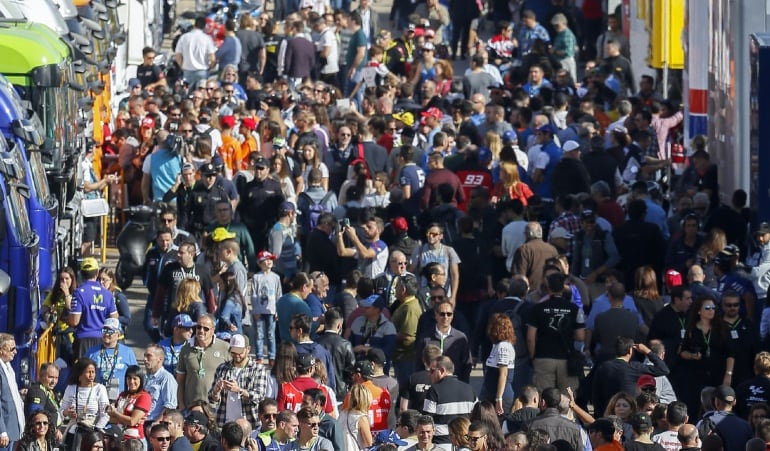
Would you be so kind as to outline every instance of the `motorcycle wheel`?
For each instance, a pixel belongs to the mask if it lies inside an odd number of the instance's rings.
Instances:
[[[118,261],[115,272],[116,281],[117,285],[122,289],[120,290],[126,291],[131,285],[133,281],[133,274],[128,273],[124,270],[122,262]]]

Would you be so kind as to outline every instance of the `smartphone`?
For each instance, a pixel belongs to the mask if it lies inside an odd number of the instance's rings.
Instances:
[[[349,111],[351,107],[350,100],[351,99],[345,98],[341,99],[336,100],[336,105],[337,109],[341,112],[345,112]]]
[[[343,218],[343,227],[350,227],[350,222],[349,218]]]

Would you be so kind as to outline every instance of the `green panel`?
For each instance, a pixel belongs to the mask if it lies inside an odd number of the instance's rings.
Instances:
[[[51,29],[44,25],[17,22],[13,23],[2,22],[0,26],[0,73],[5,74],[12,83],[24,86],[30,86],[30,79],[24,75],[36,68],[47,65],[58,65],[69,58],[69,48]],[[52,34],[55,39],[50,39]]]

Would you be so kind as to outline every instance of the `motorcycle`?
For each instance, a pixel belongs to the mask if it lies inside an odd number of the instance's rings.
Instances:
[[[204,15],[206,19],[206,24],[204,32],[212,37],[217,48],[221,46],[224,41],[225,35],[225,22],[230,19],[237,21],[242,14],[249,14],[256,18],[263,12],[263,5],[260,3],[255,4],[240,0],[233,1],[221,0],[213,0],[208,3],[203,11],[184,11],[179,17],[188,21],[194,21],[198,17]]]
[[[129,218],[117,237],[117,245],[119,253],[119,257],[116,269],[116,282],[121,289],[125,291],[130,287],[135,276],[141,274],[145,261],[146,252],[157,234],[157,223],[156,219],[160,211],[156,208],[145,206],[136,206],[123,209]]]

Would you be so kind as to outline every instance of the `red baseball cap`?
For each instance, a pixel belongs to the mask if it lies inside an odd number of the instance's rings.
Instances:
[[[257,125],[256,121],[252,118],[250,117],[246,117],[241,120],[241,124],[248,129],[252,131],[256,129]]]
[[[443,116],[443,112],[439,109],[435,107],[430,107],[425,111],[421,113],[422,118],[423,117],[433,117],[440,120]]]
[[[154,128],[155,126],[155,122],[153,118],[150,117],[146,117],[142,119],[141,123],[141,127],[148,128]]]
[[[230,115],[226,116],[221,116],[220,121],[222,127],[233,129],[235,125],[235,120],[234,116]]]

